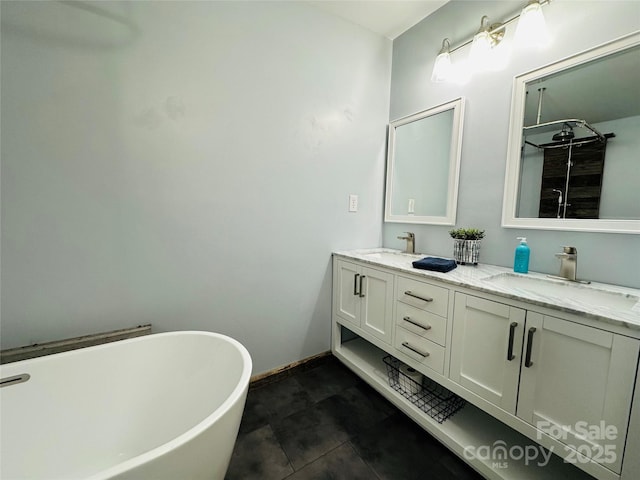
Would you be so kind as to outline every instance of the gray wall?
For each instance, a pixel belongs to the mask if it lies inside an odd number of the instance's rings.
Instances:
[[[599,123],[595,128],[605,132],[614,132],[619,142],[610,141],[607,147],[603,179],[601,203],[599,214],[601,218],[618,218],[635,219],[640,218],[640,167],[637,160],[640,156],[640,116]],[[640,85],[635,94],[640,97]]]
[[[640,288],[640,236],[636,235],[508,229],[501,228],[501,216],[512,86],[514,76],[577,53],[640,29],[640,1],[553,1],[543,9],[553,40],[552,46],[545,51],[514,54],[504,71],[478,74],[465,86],[430,83],[431,70],[443,38],[449,37],[453,47],[472,37],[478,27],[482,15],[489,15],[492,22],[508,18],[522,6],[520,2],[459,1],[454,0],[394,40],[390,113],[390,121],[461,96],[466,98],[464,132],[458,205],[457,226],[484,228],[487,233],[481,252],[481,262],[511,267],[518,236],[526,236],[531,249],[530,270],[557,274],[559,264],[554,257],[562,245],[576,245],[579,253],[578,276],[592,280]],[[447,227],[392,224],[384,225],[383,244],[388,247],[403,248],[404,242],[395,238],[406,229],[416,232],[416,251],[445,256],[452,256],[452,246]],[[467,47],[453,54],[453,59],[469,53]]]
[[[230,334],[251,351],[255,374],[330,349],[330,251],[381,244],[386,124],[388,119],[391,41],[301,3],[227,2],[95,2],[93,12],[62,2],[2,2],[2,348],[11,347],[152,322],[155,331],[200,329]],[[348,213],[348,194],[359,194],[359,213]]]

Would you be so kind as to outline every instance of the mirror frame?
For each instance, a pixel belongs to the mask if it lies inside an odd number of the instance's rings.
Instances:
[[[457,208],[458,191],[464,117],[464,98],[460,97],[453,100],[393,121],[389,123],[388,138],[384,222],[419,224],[446,225],[455,225]],[[396,129],[403,125],[444,112],[453,109],[452,130],[450,142],[448,186],[447,192],[445,216],[404,215],[397,215],[392,213],[391,205],[393,190],[393,178],[395,162]]]
[[[617,233],[640,234],[640,220],[608,219],[566,219],[544,218],[521,218],[516,216],[520,178],[521,148],[527,82],[540,79],[546,76],[557,73],[569,68],[604,57],[635,46],[640,45],[640,32],[635,32],[631,34],[553,63],[514,77],[509,135],[508,143],[505,182],[503,202],[502,226],[508,228],[528,228],[533,229]]]

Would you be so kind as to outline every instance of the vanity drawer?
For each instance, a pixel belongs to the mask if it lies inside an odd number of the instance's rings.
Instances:
[[[400,327],[396,327],[395,346],[397,350],[414,359],[420,363],[441,374],[444,372],[444,364],[445,348],[422,337],[406,330]]]
[[[419,336],[430,340],[443,346],[445,345],[446,329],[446,318],[422,310],[401,302],[396,302],[396,325],[405,329]]]
[[[423,282],[399,276],[398,275],[397,280],[398,280],[397,299],[402,302],[423,310],[445,317],[447,316],[449,291],[445,288],[440,287]]]

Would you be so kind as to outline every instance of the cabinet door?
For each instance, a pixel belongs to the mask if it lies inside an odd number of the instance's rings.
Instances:
[[[456,292],[454,307],[453,332],[451,349],[450,378],[454,381],[483,398],[515,415],[525,315],[524,310]]]
[[[389,343],[392,341],[392,323],[393,293],[393,275],[389,273],[366,267],[361,267],[361,275],[363,279],[360,316],[360,325],[362,329],[383,340]]]
[[[336,261],[335,283],[334,287],[337,296],[334,301],[335,314],[359,327],[360,325],[359,312],[361,303],[359,293],[360,283],[359,267],[354,264],[340,260]]]
[[[517,416],[566,444],[574,446],[580,453],[600,462],[615,472],[620,473],[638,357],[639,344],[638,340],[533,312],[527,312],[525,359],[522,366]]]

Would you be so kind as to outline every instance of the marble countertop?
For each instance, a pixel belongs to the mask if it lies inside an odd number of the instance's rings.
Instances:
[[[640,331],[640,290],[631,288],[599,283],[582,284],[552,279],[545,274],[533,272],[526,274],[516,274],[509,268],[484,264],[472,265],[458,265],[456,269],[446,273],[430,271],[413,268],[411,262],[432,255],[426,254],[404,254],[400,251],[386,248],[374,248],[346,251],[335,251],[335,256],[356,260],[376,266],[381,266],[403,273],[409,273],[429,279],[435,280],[545,307],[552,308]]]

